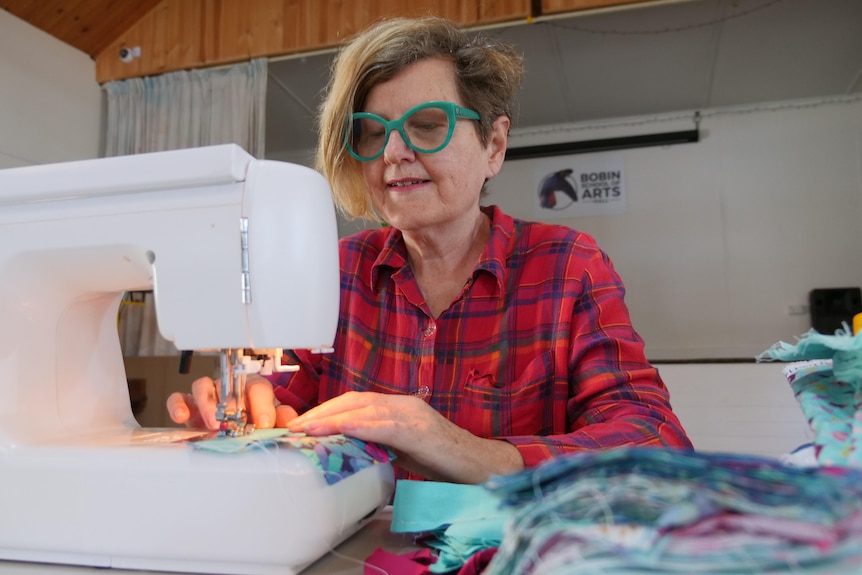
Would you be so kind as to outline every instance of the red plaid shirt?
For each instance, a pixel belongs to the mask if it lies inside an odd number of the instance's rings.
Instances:
[[[459,297],[436,319],[431,316],[408,263],[406,249],[400,232],[391,228],[361,232],[340,241],[341,281],[340,316],[333,354],[315,355],[302,351],[293,354],[303,369],[273,377],[277,399],[302,411],[349,390],[410,394],[422,387],[430,388],[429,404],[454,423],[480,437],[504,439],[518,447],[527,467],[564,452],[629,445],[688,447],[692,446],[669,404],[668,393],[657,372],[645,359],[642,339],[632,328],[621,282],[610,261],[590,236],[566,227],[515,220],[495,207],[482,208],[492,221],[491,237],[475,270]]]

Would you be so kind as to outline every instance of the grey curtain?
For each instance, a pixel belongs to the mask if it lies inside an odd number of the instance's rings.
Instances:
[[[230,143],[238,144],[256,158],[264,158],[265,135],[267,59],[256,59],[251,61],[222,68],[182,71],[156,76],[110,82],[103,85],[107,95],[106,157]],[[121,307],[118,327],[124,356],[154,356],[175,355],[179,352],[172,343],[163,339],[158,331],[152,293],[128,294]]]

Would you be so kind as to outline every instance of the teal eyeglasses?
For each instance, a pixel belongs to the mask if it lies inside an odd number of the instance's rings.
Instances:
[[[451,140],[457,119],[480,120],[479,114],[450,102],[430,101],[416,106],[408,110],[400,119],[389,121],[378,115],[365,112],[356,112],[351,115],[350,124],[345,133],[345,144],[349,153],[359,161],[371,161],[381,156],[393,130],[397,130],[407,146],[418,153],[431,154],[439,151],[446,147]]]

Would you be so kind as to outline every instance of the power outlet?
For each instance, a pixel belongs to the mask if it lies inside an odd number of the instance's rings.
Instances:
[[[806,304],[792,304],[788,306],[787,311],[788,315],[793,316],[807,315],[809,312],[809,306]]]

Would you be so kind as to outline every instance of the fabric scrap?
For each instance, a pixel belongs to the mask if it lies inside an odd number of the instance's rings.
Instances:
[[[492,548],[484,549],[474,554],[470,558],[461,568],[456,575],[482,575],[496,553],[497,547]]]
[[[779,342],[758,356],[759,361],[777,360],[794,362],[785,367],[783,371],[805,416],[814,435],[815,458],[820,465],[862,467],[862,333],[853,336],[845,324],[845,330],[839,330],[833,335],[822,334],[811,330],[799,338],[796,345]]]
[[[255,449],[276,448],[295,449],[310,459],[321,471],[328,484],[332,485],[369,466],[378,463],[389,463],[395,459],[394,454],[388,449],[376,444],[341,435],[315,437],[282,429],[256,429],[251,433],[237,437],[215,437],[191,442],[192,446],[197,449],[221,453],[237,453]]]
[[[431,573],[447,573],[462,568],[475,553],[495,547],[501,542],[504,525],[511,515],[510,511],[501,509],[499,499],[480,485],[468,485],[439,482],[402,480],[397,483],[393,508],[391,531],[395,533],[410,533],[424,538],[421,543],[437,551],[437,560],[431,567]]]
[[[422,549],[401,554],[390,552],[378,547],[365,561],[364,575],[379,575],[383,573],[394,575],[430,575],[429,567],[434,560],[429,549]]]

